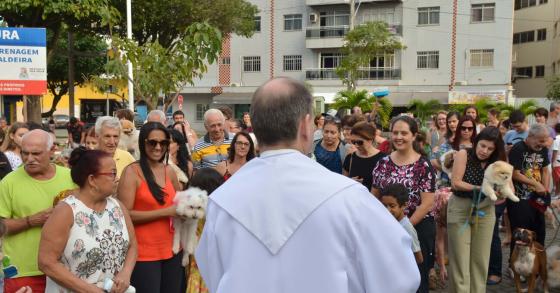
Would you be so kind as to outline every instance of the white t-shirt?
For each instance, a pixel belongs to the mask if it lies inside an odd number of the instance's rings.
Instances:
[[[555,159],[554,157],[552,163],[553,167],[560,167],[560,134],[556,136],[553,143],[553,151],[557,151],[557,154]]]

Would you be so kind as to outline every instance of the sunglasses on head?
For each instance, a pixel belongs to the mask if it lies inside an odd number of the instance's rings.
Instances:
[[[160,141],[151,139],[147,139],[146,142],[147,145],[153,148],[155,148],[158,144],[163,148],[165,148],[169,146],[170,142],[169,140],[162,140]]]
[[[461,125],[461,130],[465,131],[469,131],[469,132],[474,130],[474,127],[462,126]]]

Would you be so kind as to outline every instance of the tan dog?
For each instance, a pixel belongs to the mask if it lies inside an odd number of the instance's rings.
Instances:
[[[513,166],[503,161],[496,161],[488,166],[484,174],[484,178],[481,189],[483,193],[491,199],[491,200],[496,201],[498,197],[503,198],[507,198],[515,202],[519,202],[519,199],[514,193],[510,185],[511,183],[513,171]]]
[[[513,235],[513,241],[515,241],[515,246],[510,261],[510,267],[514,273],[514,279],[516,287],[518,293],[522,293],[521,286],[521,281],[520,277],[524,276],[527,280],[528,287],[526,292],[533,293],[535,289],[537,277],[540,277],[543,282],[544,292],[547,293],[548,289],[547,276],[548,278],[546,252],[541,244],[536,241],[536,233],[530,230],[521,228],[517,228]]]
[[[123,119],[119,122],[121,122],[121,129],[122,127],[118,148],[129,152],[133,155],[135,159],[139,159],[139,150],[138,141],[139,131],[135,129],[133,122]]]

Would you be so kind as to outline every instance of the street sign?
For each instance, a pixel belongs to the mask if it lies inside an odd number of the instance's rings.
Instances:
[[[43,28],[0,28],[0,95],[42,95],[47,93],[47,73],[46,69],[47,65],[46,36],[46,30]]]
[[[178,106],[179,110],[182,110],[183,106],[183,101],[184,99],[182,95],[179,95],[177,98],[178,102]]]

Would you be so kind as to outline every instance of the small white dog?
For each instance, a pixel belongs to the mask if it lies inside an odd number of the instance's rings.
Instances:
[[[513,170],[513,166],[503,161],[496,161],[488,166],[484,174],[484,179],[481,187],[481,191],[492,200],[496,201],[498,198],[496,191],[500,193],[500,198],[508,198],[515,202],[519,202],[519,198],[516,196],[511,188],[510,183],[512,179]]]
[[[179,217],[173,218],[173,224],[175,229],[173,241],[173,252],[177,254],[182,246],[184,250],[182,262],[183,266],[187,264],[189,259],[189,255],[194,253],[197,243],[196,231],[199,220],[205,217],[205,214],[208,201],[208,197],[207,192],[195,187],[191,187],[184,191],[178,192],[175,197],[174,202],[176,206],[176,210]]]
[[[548,275],[547,281],[550,288],[560,288],[560,247],[555,245],[550,247],[546,250],[547,259]]]
[[[121,132],[118,147],[119,149],[127,151],[131,153],[135,159],[139,159],[140,154],[138,145],[139,131],[135,128],[133,123],[127,120],[122,119],[121,122]]]

